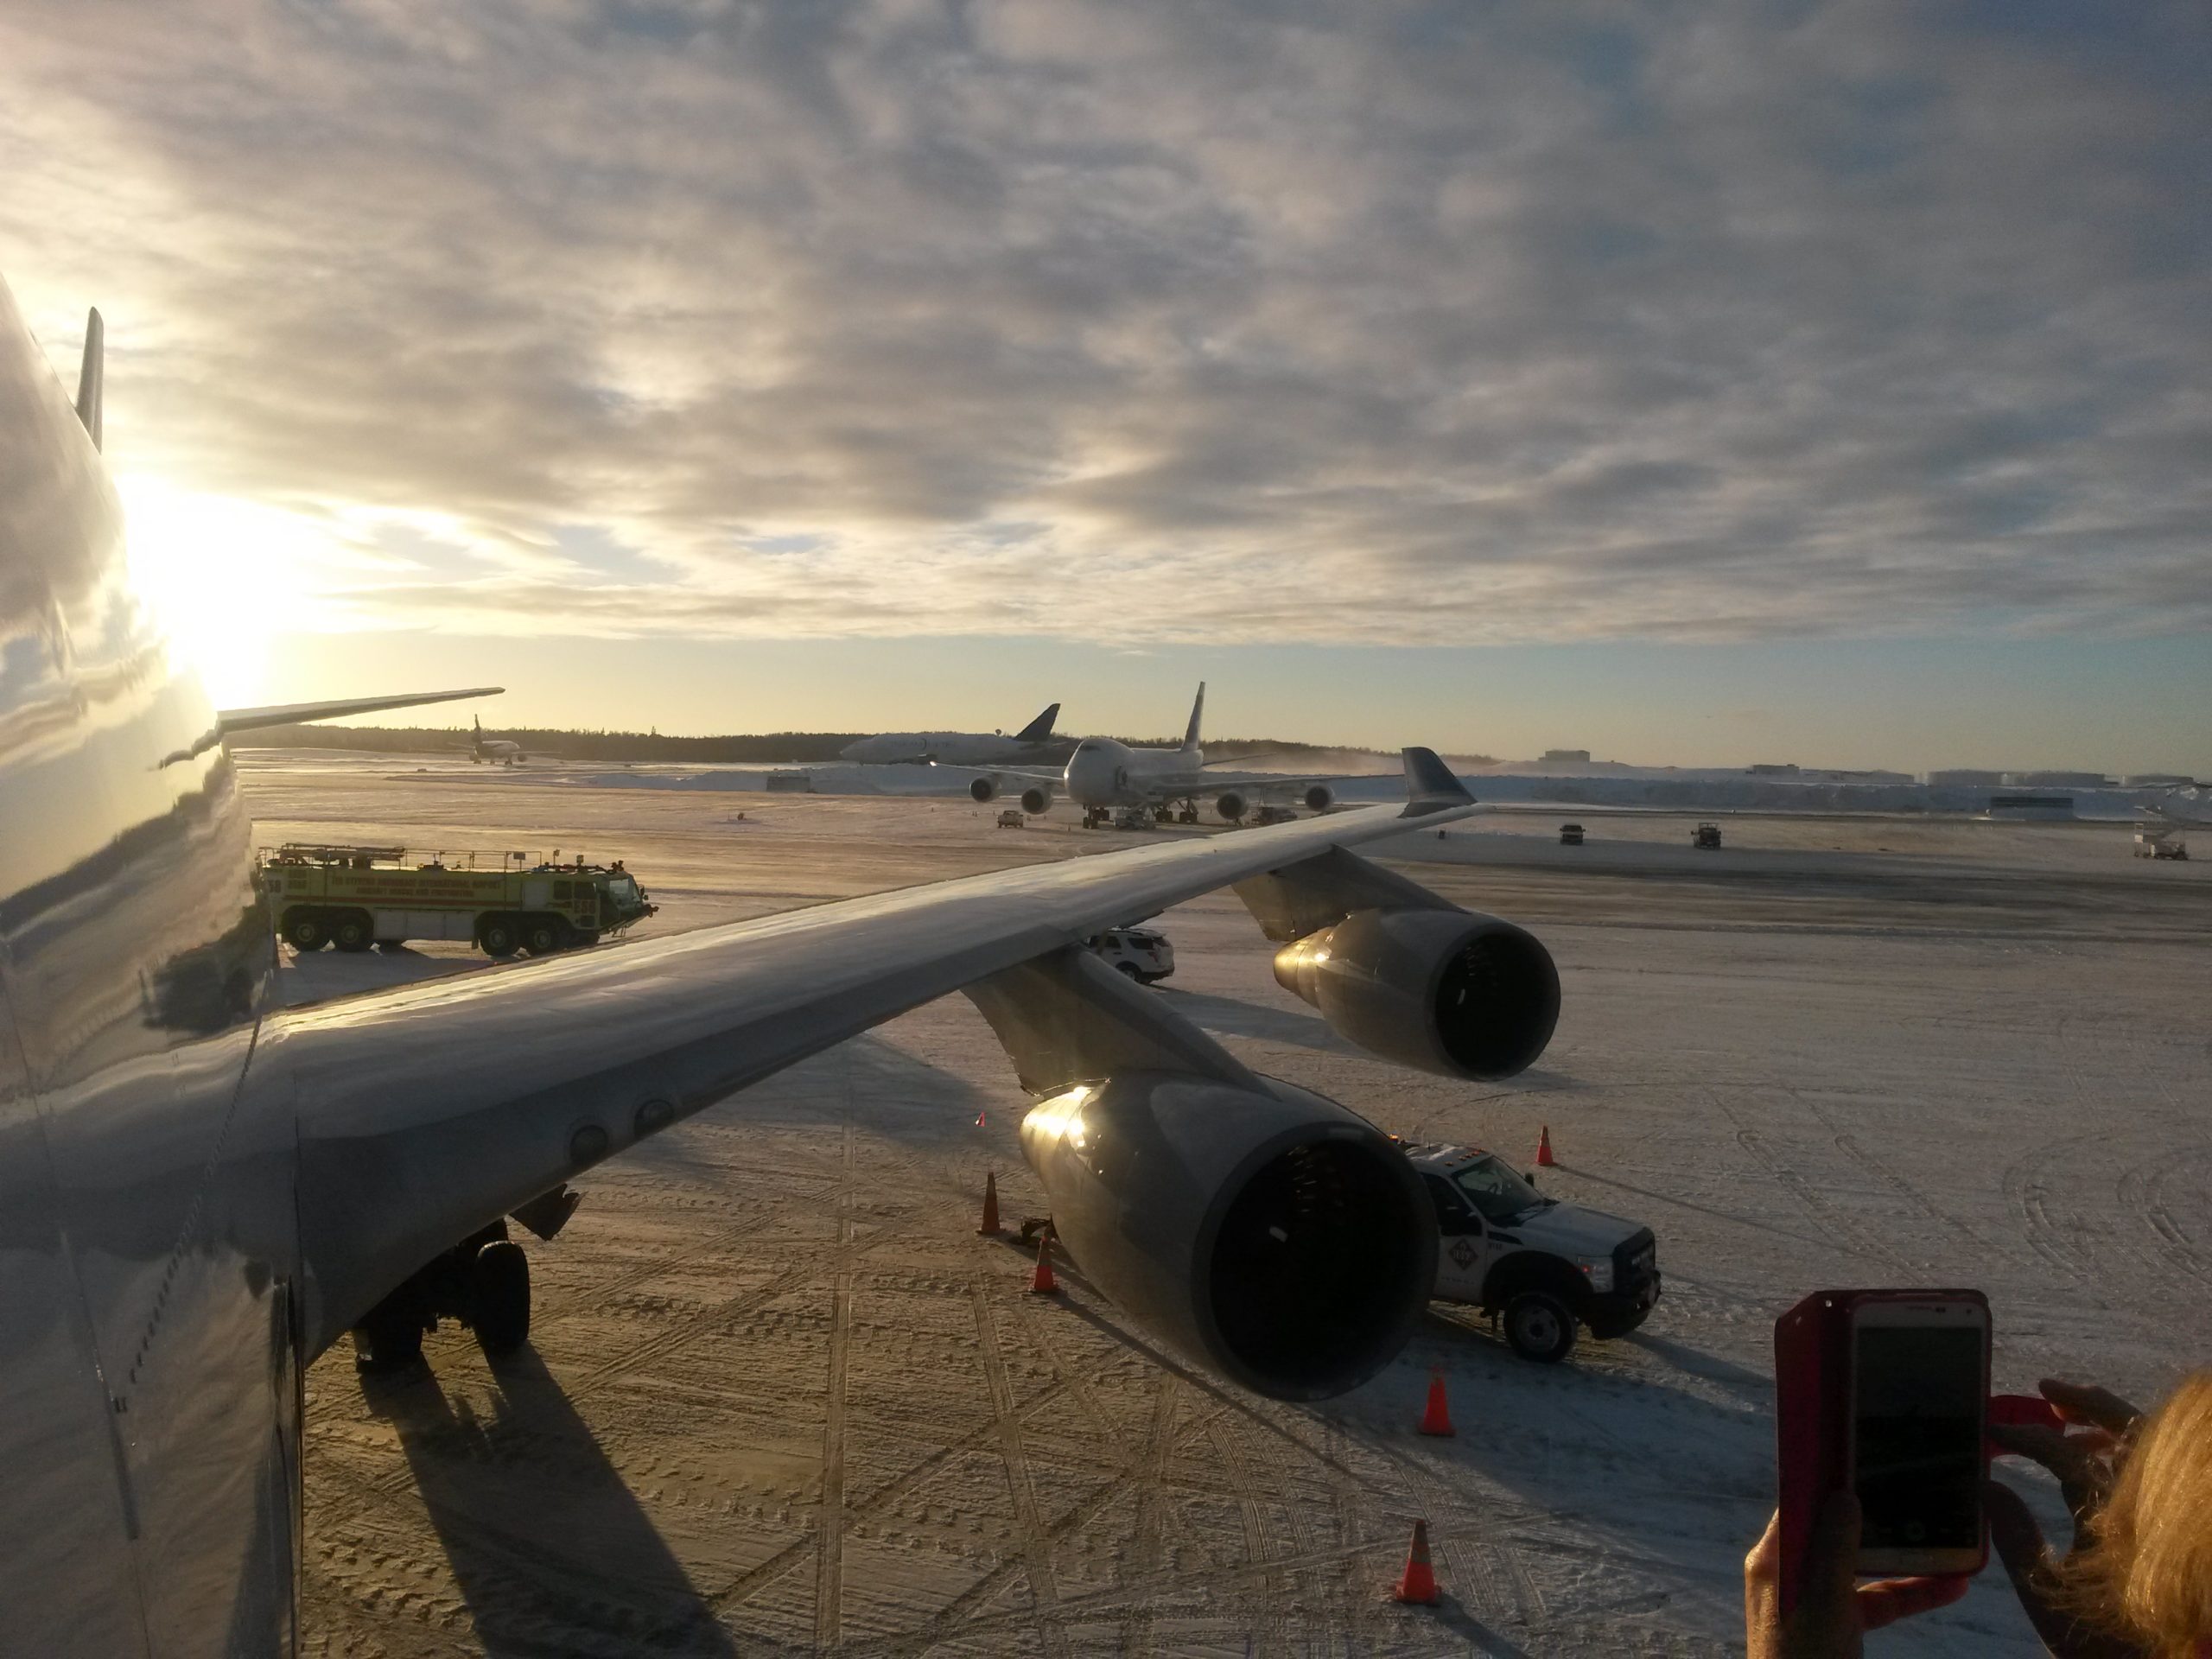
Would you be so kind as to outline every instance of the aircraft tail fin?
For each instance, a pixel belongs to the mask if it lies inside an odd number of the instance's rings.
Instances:
[[[76,413],[97,450],[103,447],[102,404],[104,380],[104,322],[100,313],[95,307],[88,311],[79,387],[75,405]]]
[[[1200,746],[1201,729],[1205,690],[1205,683],[1202,681],[1198,685],[1182,747],[1186,751],[1196,751]]]
[[[1051,737],[1061,704],[1056,702],[1048,706],[1027,725],[1015,734],[1015,741],[1027,743],[1042,742]]]
[[[1401,817],[1419,817],[1455,807],[1471,804],[1474,799],[1446,764],[1432,748],[1408,746],[1402,750],[1408,800]]]

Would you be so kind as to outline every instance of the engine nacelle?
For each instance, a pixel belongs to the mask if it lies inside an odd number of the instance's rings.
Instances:
[[[1277,982],[1318,1009],[1336,1033],[1379,1057],[1445,1076],[1489,1080],[1517,1074],[1541,1056],[1554,1031],[1560,1006],[1556,966],[1544,946],[1524,930],[1496,918],[1450,909],[1369,909],[1283,947],[1274,960]]]
[[[968,789],[972,799],[980,804],[987,804],[995,799],[999,792],[997,783],[995,779],[986,775],[978,777],[972,780]]]
[[[1232,823],[1241,822],[1247,813],[1249,804],[1243,794],[1232,791],[1223,793],[1217,799],[1217,809],[1221,817],[1225,821]]]
[[[1439,1246],[1431,1205],[1407,1158],[1373,1125],[1334,1102],[1288,1084],[1261,1078],[1268,1093],[1179,1072],[1136,1071],[1075,1087],[1038,1103],[1020,1125],[1023,1152],[1050,1197],[1055,1230],[1090,1281],[1148,1332],[1242,1385],[1279,1400],[1312,1400],[1338,1395],[1370,1378],[1400,1351],[1431,1297]]]
[[[1053,793],[1049,785],[1033,785],[1025,790],[1020,798],[1020,805],[1023,811],[1029,816],[1039,816],[1049,810],[1053,800]]]
[[[1327,785],[1316,784],[1308,787],[1303,794],[1304,803],[1309,810],[1318,813],[1326,810],[1333,803],[1335,798],[1333,791]]]

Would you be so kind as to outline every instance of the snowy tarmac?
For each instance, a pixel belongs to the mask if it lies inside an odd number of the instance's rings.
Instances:
[[[1168,1362],[1071,1269],[1059,1300],[1029,1296],[1027,1257],[974,1234],[983,1171],[995,1168],[1009,1219],[1042,1207],[1015,1144],[1022,1100],[997,1045],[963,998],[936,1003],[775,1078],[587,1176],[585,1205],[554,1244],[528,1239],[537,1294],[533,1350],[494,1374],[465,1332],[433,1335],[426,1372],[369,1383],[342,1344],[308,1374],[306,1649],[319,1655],[1689,1653],[1740,1651],[1740,1557],[1771,1507],[1771,1319],[1809,1288],[1866,1283],[1977,1284],[1993,1299],[1999,1389],[2062,1372],[2148,1401],[2212,1353],[2212,898],[2204,867],[2132,861],[2125,827],[1729,818],[1723,854],[1693,853],[1681,818],[1585,819],[1593,844],[1562,849],[1522,817],[1393,844],[1415,880],[1533,927],[1559,958],[1566,1001],[1557,1037],[1537,1068],[1504,1085],[1455,1084],[1368,1059],[1272,982],[1267,948],[1231,895],[1167,912],[1179,971],[1160,993],[1253,1065],[1339,1098],[1397,1134],[1488,1143],[1525,1165],[1546,1123],[1561,1161],[1545,1190],[1653,1226],[1667,1293],[1643,1331],[1544,1369],[1519,1361],[1473,1317],[1439,1306],[1398,1363],[1363,1389],[1316,1408],[1258,1401]],[[644,927],[662,932],[1151,837],[991,826],[996,810],[957,801],[581,789],[259,756],[243,768],[261,836],[623,857],[664,908]],[[1993,1575],[1959,1605],[1877,1639],[1885,1653],[2039,1652],[2007,1589]],[[296,1001],[482,965],[464,946],[435,945],[291,965]],[[1414,1517],[1429,1521],[1446,1605],[1418,1611],[1387,1600]],[[1458,1436],[1414,1433],[1431,1368],[1446,1375]]]

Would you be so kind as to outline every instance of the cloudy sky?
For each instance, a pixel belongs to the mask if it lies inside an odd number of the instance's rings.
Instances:
[[[1524,752],[1560,742],[1653,760],[2212,767],[2212,24],[2203,5],[1241,4],[1062,0],[14,0],[0,15],[0,270],[66,378],[92,302],[109,317],[109,444],[145,562],[232,701],[496,677],[512,687],[493,719],[713,730],[1018,721],[1057,696],[1077,728],[1166,732],[1205,674],[1221,730]]]

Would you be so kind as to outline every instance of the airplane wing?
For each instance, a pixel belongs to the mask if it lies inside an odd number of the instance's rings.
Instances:
[[[298,1206],[308,1275],[308,1353],[324,1350],[397,1284],[459,1240],[634,1142],[804,1058],[909,1009],[1067,947],[1082,938],[1222,887],[1347,859],[1341,849],[1463,815],[1469,797],[1427,750],[1408,750],[1405,809],[1380,806],[1250,832],[1056,861],[857,899],[683,934],[411,985],[289,1012],[276,1034],[294,1074],[299,1148]],[[1320,904],[1401,903],[1413,884],[1369,866],[1366,887],[1332,874]]]
[[[218,711],[218,731],[225,738],[234,733],[281,725],[318,721],[418,705],[502,694],[504,687],[486,687],[270,706]]]
[[[944,762],[931,759],[926,762],[936,769],[985,776],[996,781],[1024,784],[1044,783],[1058,787],[1064,785],[1064,772],[968,765]]]

